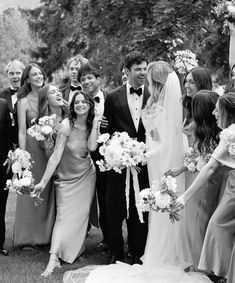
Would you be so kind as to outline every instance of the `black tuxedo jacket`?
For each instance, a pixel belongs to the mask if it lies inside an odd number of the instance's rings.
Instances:
[[[127,99],[126,84],[109,93],[106,98],[105,102],[105,106],[104,115],[108,121],[108,131],[111,135],[116,131],[120,132],[124,131],[128,133],[131,138],[137,138],[138,141],[145,141],[145,130],[141,118],[140,119],[138,130],[136,130],[134,123],[132,119]],[[144,108],[149,97],[149,93],[146,87],[144,88],[143,101],[142,108]]]
[[[11,149],[12,145],[12,139],[11,122],[10,113],[9,115],[8,106],[6,100],[2,99],[0,99],[0,189],[1,189],[5,188],[5,184],[7,179],[6,172],[6,170],[7,166],[2,166],[5,161],[7,157],[8,151]]]
[[[13,115],[14,120],[15,122],[14,127],[11,122],[10,127],[10,128],[12,132],[12,139],[13,137],[12,143],[18,145],[18,126],[17,111],[16,103],[14,109],[13,107],[11,97],[11,95],[10,88],[8,88],[0,92],[0,98],[5,99],[7,102],[8,109]]]

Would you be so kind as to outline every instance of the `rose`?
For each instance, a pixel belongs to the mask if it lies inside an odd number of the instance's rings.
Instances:
[[[165,209],[165,208],[169,207],[169,206],[171,203],[171,198],[167,193],[163,193],[159,191],[158,190],[155,194],[155,206],[161,209]]]
[[[110,136],[110,134],[106,133],[101,135],[100,135],[97,140],[98,143],[105,143],[109,140]]]
[[[14,173],[18,173],[22,170],[22,166],[21,166],[20,162],[16,161],[12,164],[12,172]]]
[[[41,127],[41,132],[45,135],[52,135],[53,134],[53,130],[51,126],[47,125],[45,125]]]
[[[19,186],[22,187],[29,187],[31,184],[31,178],[27,177],[25,177],[19,180]]]
[[[195,172],[196,170],[196,166],[194,162],[190,162],[190,163],[186,165],[189,171],[191,172]]]

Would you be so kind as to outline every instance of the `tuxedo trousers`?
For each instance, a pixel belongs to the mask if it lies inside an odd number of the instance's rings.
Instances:
[[[5,225],[5,217],[6,207],[8,195],[8,190],[4,190],[4,189],[2,186],[0,189],[0,249],[2,249],[5,241],[5,234],[6,230]]]

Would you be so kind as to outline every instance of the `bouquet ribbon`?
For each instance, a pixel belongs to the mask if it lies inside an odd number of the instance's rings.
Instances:
[[[137,199],[138,199],[140,191],[138,177],[138,173],[135,167],[131,166],[133,167],[127,167],[126,172],[126,178],[125,183],[126,185],[125,190],[126,200],[127,218],[129,217],[129,204],[130,186],[130,178],[132,174],[133,181],[133,185],[135,196],[135,203]],[[144,223],[143,216],[142,212],[137,208],[137,210],[140,222],[143,223]]]

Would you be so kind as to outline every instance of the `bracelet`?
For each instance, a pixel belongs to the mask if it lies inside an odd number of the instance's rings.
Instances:
[[[92,127],[92,129],[98,130],[98,127]]]

